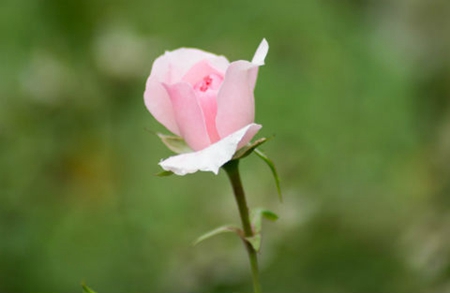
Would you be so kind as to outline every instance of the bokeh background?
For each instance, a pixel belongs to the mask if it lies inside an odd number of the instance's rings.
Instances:
[[[157,162],[171,154],[151,131],[165,131],[144,108],[142,94],[153,60],[165,51],[187,45],[227,56],[229,60],[250,59],[264,36],[271,46],[265,66],[261,67],[256,92],[257,121],[264,126],[259,136],[276,136],[262,147],[278,167],[285,201],[280,205],[269,169],[254,155],[241,162],[243,178],[250,206],[266,206],[280,215],[278,223],[265,223],[261,262],[264,292],[450,292],[450,2],[446,0],[399,0],[395,1],[345,0],[217,1],[91,0],[5,0],[0,7],[0,292],[80,292],[82,280],[99,292],[251,292],[247,258],[238,238],[223,234],[192,248],[191,242],[205,232],[222,224],[239,223],[237,211],[225,174],[199,173],[183,177],[159,178]]]

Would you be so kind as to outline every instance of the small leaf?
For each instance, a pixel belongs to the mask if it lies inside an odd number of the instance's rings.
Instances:
[[[175,174],[171,171],[168,171],[164,170],[166,171],[162,171],[159,173],[155,174],[155,176],[161,177],[165,177]]]
[[[193,151],[190,148],[182,138],[177,136],[169,135],[165,135],[160,133],[156,133],[161,140],[169,149],[178,154],[185,153],[189,153]]]
[[[246,237],[245,240],[252,245],[253,248],[258,252],[260,249],[261,241],[262,219],[264,218],[268,220],[275,221],[278,219],[278,216],[274,213],[268,210],[258,208],[251,211],[251,222],[253,230],[254,235],[250,237]]]
[[[244,234],[242,230],[236,227],[232,226],[222,226],[204,234],[197,239],[193,244],[194,245],[196,245],[203,241],[212,237],[219,234],[230,232],[232,232],[236,234],[241,238],[244,239]]]
[[[83,291],[83,293],[97,293],[91,289],[84,283],[81,284]]]
[[[267,156],[258,149],[254,149],[255,153],[268,165],[272,172],[273,176],[275,180],[277,190],[280,202],[283,202],[281,190],[279,177],[274,164]]]
[[[241,159],[251,154],[256,148],[264,143],[270,139],[266,138],[260,138],[254,142],[243,147],[236,152],[232,158],[232,160]]]
[[[258,208],[257,209],[253,209],[251,212],[251,221],[255,235],[261,232],[262,226],[262,219],[264,218],[271,221],[275,222],[279,217],[273,212],[269,210]]]
[[[264,218],[273,222],[277,221],[279,219],[278,215],[273,212],[269,210],[261,210],[261,213]]]

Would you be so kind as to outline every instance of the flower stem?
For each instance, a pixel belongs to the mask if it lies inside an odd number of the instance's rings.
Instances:
[[[250,221],[249,214],[249,210],[247,206],[245,195],[243,187],[241,180],[238,166],[239,164],[239,160],[232,160],[225,164],[223,167],[227,174],[231,183],[235,197],[238,207],[240,216],[242,223],[245,237],[253,237],[253,232]],[[261,293],[261,288],[259,279],[259,275],[257,253],[253,247],[250,243],[244,240],[244,243],[249,257],[253,281],[254,293]]]

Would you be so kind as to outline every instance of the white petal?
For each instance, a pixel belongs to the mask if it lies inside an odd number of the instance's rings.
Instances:
[[[252,63],[260,66],[264,65],[264,60],[268,52],[269,46],[267,41],[265,40],[267,39],[263,39],[256,51],[254,56],[252,60]]]
[[[252,123],[235,132],[204,149],[196,152],[172,156],[158,164],[166,171],[171,171],[178,175],[184,175],[197,172],[198,171],[210,171],[217,175],[221,166],[230,160],[236,151],[240,142],[249,131],[254,131],[255,128],[259,129],[262,126]]]

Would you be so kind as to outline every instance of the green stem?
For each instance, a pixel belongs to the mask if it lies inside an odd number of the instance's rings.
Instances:
[[[250,221],[249,215],[249,211],[247,205],[244,191],[240,176],[238,165],[239,165],[239,160],[232,160],[223,166],[223,167],[227,174],[231,183],[233,189],[244,231],[245,237],[253,237],[253,232]],[[253,281],[254,293],[261,293],[261,288],[259,278],[258,262],[257,257],[257,253],[253,247],[248,241],[244,241],[247,252],[249,257]]]

